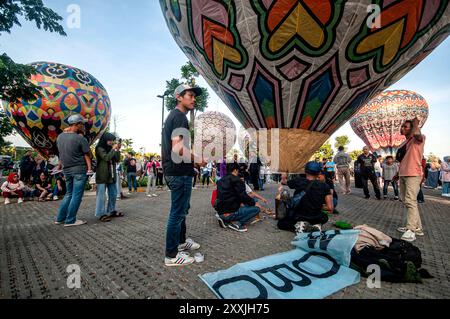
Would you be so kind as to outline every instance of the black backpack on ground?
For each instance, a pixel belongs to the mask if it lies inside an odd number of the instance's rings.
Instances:
[[[422,283],[422,278],[433,278],[426,270],[421,268],[422,264],[422,258],[420,249],[408,242],[393,238],[390,246],[378,251],[373,247],[364,247],[359,253],[353,248],[351,255],[351,268],[357,270],[364,276],[371,275],[367,271],[368,266],[375,264],[380,266],[381,276],[381,281],[394,282],[401,282]]]

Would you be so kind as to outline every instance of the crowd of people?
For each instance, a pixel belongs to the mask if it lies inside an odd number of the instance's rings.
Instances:
[[[121,158],[121,142],[112,133],[105,133],[97,145],[93,154],[83,133],[85,120],[79,115],[73,115],[68,120],[70,127],[58,136],[57,142],[60,158],[53,156],[47,161],[29,152],[24,156],[20,164],[20,174],[11,173],[1,187],[6,205],[15,196],[20,204],[27,198],[36,198],[40,201],[56,200],[63,196],[54,224],[69,227],[83,225],[87,222],[76,217],[88,182],[95,186],[96,196],[95,216],[101,222],[108,222],[125,214],[116,210],[116,201],[125,198],[122,189],[124,179],[128,187],[128,195],[138,191],[138,180],[147,178],[146,196],[150,198],[158,197],[156,190],[166,186],[171,193],[171,206],[168,219],[166,233],[165,266],[182,266],[194,262],[188,251],[199,249],[201,245],[187,236],[186,219],[189,213],[191,193],[199,184],[204,187],[214,186],[211,203],[215,210],[220,227],[246,233],[249,225],[262,219],[262,214],[278,219],[278,228],[297,233],[319,231],[328,222],[329,214],[338,214],[338,193],[335,189],[335,181],[339,180],[342,195],[351,194],[351,177],[354,173],[356,186],[360,185],[367,200],[371,197],[368,184],[370,180],[377,200],[387,199],[391,185],[394,200],[402,200],[407,210],[406,225],[398,228],[404,241],[413,241],[424,234],[417,203],[424,201],[421,186],[425,181],[425,187],[437,188],[442,183],[442,196],[450,198],[450,156],[438,163],[427,163],[424,159],[425,136],[421,134],[417,119],[402,124],[401,132],[407,139],[399,149],[396,156],[381,157],[364,147],[363,152],[354,163],[342,146],[334,157],[307,162],[304,175],[291,176],[271,174],[269,167],[257,156],[250,156],[249,162],[236,156],[231,160],[211,161],[202,165],[184,162],[176,162],[172,157],[173,150],[177,149],[180,155],[190,153],[190,142],[181,136],[173,136],[174,131],[181,128],[189,130],[186,114],[194,107],[195,99],[202,91],[183,84],[176,89],[177,107],[171,111],[165,123],[162,136],[162,155],[145,158],[142,163],[131,151]],[[274,214],[268,206],[269,201],[256,191],[263,190],[266,183],[273,180],[280,183],[278,198],[285,212]],[[294,191],[291,197],[288,188]]]

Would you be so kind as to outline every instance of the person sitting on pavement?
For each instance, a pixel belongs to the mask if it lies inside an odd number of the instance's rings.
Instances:
[[[283,174],[281,184],[286,185],[291,189],[295,189],[294,196],[289,206],[289,213],[282,219],[278,223],[278,228],[290,231],[295,231],[297,234],[310,231],[321,231],[322,227],[328,220],[328,215],[323,212],[324,204],[326,211],[334,212],[333,196],[330,188],[328,184],[320,180],[323,179],[320,175],[324,173],[321,165],[315,161],[307,162],[305,169],[306,177],[300,177],[287,181],[287,176]]]
[[[24,194],[23,190],[24,188],[24,184],[23,182],[19,180],[19,177],[17,173],[10,173],[7,179],[8,180],[4,182],[1,187],[2,195],[4,197],[5,201],[4,200],[5,205],[11,204],[10,203],[10,198],[18,198],[18,204],[23,203],[24,199]]]
[[[59,200],[60,197],[64,197],[67,189],[66,186],[65,178],[63,174],[57,174],[55,178],[56,178],[56,184],[53,191],[53,200],[55,201]]]
[[[260,213],[260,208],[254,205],[256,204],[254,199],[247,194],[245,184],[238,175],[239,175],[239,167],[236,165],[231,167],[231,173],[220,180],[217,185],[217,199],[215,203],[215,208],[219,216],[218,220],[221,227],[224,228],[228,227],[233,230],[241,232],[246,232],[247,230],[246,225]]]
[[[41,201],[51,200],[53,195],[52,188],[51,184],[50,184],[48,176],[45,172],[41,172],[39,176],[39,180],[35,182],[35,186],[34,197],[38,197],[38,201],[43,202]]]

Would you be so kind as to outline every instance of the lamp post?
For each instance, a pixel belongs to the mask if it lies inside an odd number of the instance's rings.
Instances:
[[[157,97],[162,99],[162,122],[161,129],[163,128],[164,124],[164,112],[165,102],[165,98],[169,95],[169,91],[165,91],[163,95],[157,95]]]

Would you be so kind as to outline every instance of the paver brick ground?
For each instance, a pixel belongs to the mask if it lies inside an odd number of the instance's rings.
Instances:
[[[147,198],[144,193],[132,194],[129,199],[119,201],[117,207],[127,215],[107,223],[101,223],[94,218],[95,198],[92,194],[86,194],[77,217],[88,221],[88,225],[71,228],[66,228],[52,224],[60,202],[27,202],[21,205],[0,205],[0,298],[195,298],[216,298],[200,279],[198,275],[228,268],[236,264],[292,249],[293,233],[277,230],[275,220],[267,219],[250,227],[246,234],[220,228],[214,216],[214,211],[210,204],[211,188],[193,190],[190,213],[187,222],[189,235],[203,246],[199,249],[205,256],[205,262],[180,268],[169,268],[164,266],[165,229],[170,203],[170,192],[161,191],[158,198]],[[425,232],[415,243],[422,250],[423,266],[436,278],[427,280],[422,284],[393,284],[382,282],[382,289],[368,289],[364,277],[359,284],[346,288],[328,298],[450,298],[450,200],[440,197],[437,191],[426,190],[426,203],[420,205]],[[351,195],[341,195],[338,208],[341,214],[332,217],[325,229],[332,228],[332,223],[337,220],[346,220],[354,225],[367,224],[395,237],[400,237],[395,228],[404,225],[405,212],[400,202],[391,200],[381,201],[364,199],[361,190],[354,190]],[[67,267],[72,264],[79,265],[81,270],[81,289],[71,289],[67,288]],[[277,186],[271,183],[261,194],[270,200],[273,208]]]

